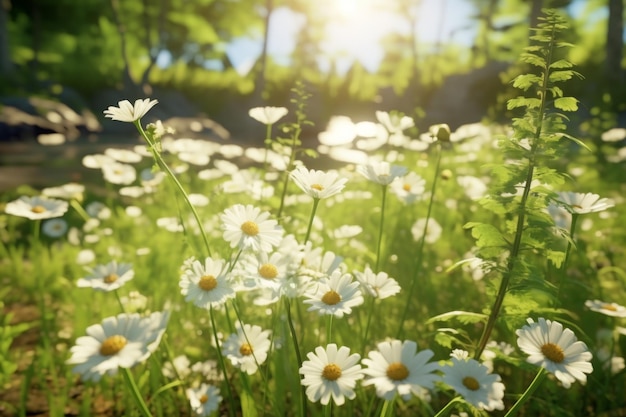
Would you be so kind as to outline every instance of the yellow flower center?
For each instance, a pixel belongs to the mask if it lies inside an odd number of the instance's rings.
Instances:
[[[322,372],[322,377],[330,381],[334,381],[341,377],[342,373],[341,368],[337,365],[332,363],[325,366]]]
[[[112,284],[113,283],[119,279],[119,277],[116,273],[113,273],[109,274],[103,278],[104,283],[108,284]]]
[[[313,184],[312,183],[311,188],[319,191],[321,191],[325,188],[322,185],[318,184]]]
[[[464,378],[463,377],[462,383],[464,386],[470,390],[475,391],[479,389],[480,385],[478,381],[473,377],[469,376],[468,376]]]
[[[199,401],[203,404],[207,402],[208,400],[208,396],[205,394],[203,394],[199,399]]]
[[[46,208],[40,205],[37,205],[31,208],[31,212],[39,214],[47,211]]]
[[[256,236],[259,232],[259,228],[257,224],[255,222],[251,221],[246,221],[241,225],[241,229],[244,234],[251,236]]]
[[[268,264],[262,264],[259,268],[258,272],[261,277],[265,279],[269,279],[270,280],[276,278],[278,275],[278,270],[276,266],[272,264],[266,263]]]
[[[411,185],[406,183],[402,185],[404,186],[402,187],[404,191],[409,192],[411,189]]]
[[[548,359],[553,362],[558,363],[562,362],[565,358],[564,352],[561,347],[555,344],[551,343],[546,343],[541,347],[541,351],[544,356]]]
[[[406,379],[409,375],[409,371],[403,363],[399,362],[393,362],[387,367],[386,374],[388,378],[394,381],[400,381]]]
[[[210,291],[214,289],[217,285],[217,281],[215,277],[211,275],[206,275],[201,277],[198,283],[199,288],[200,288],[205,291]]]
[[[601,308],[605,310],[612,311],[614,312],[618,310],[617,309],[614,305],[606,303],[604,304],[602,304]]]
[[[119,335],[115,335],[108,338],[102,342],[100,349],[100,354],[104,356],[111,356],[116,354],[122,350],[127,343],[127,339],[123,336]]]
[[[330,290],[323,295],[321,301],[328,305],[334,305],[338,304],[341,300],[341,296],[335,291],[334,290]]]
[[[247,343],[243,343],[240,347],[239,351],[241,355],[246,356],[248,356],[252,354],[253,353],[253,349],[251,345]]]

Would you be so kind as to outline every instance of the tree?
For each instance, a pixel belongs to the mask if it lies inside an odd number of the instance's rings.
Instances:
[[[617,92],[623,84],[624,78],[624,72],[621,65],[623,54],[623,41],[624,23],[623,19],[624,11],[624,7],[623,0],[608,0],[609,15],[608,20],[606,42],[606,78],[612,90],[617,86]]]
[[[9,46],[8,20],[7,16],[11,6],[10,0],[0,0],[0,76],[5,76],[11,73],[13,69]]]

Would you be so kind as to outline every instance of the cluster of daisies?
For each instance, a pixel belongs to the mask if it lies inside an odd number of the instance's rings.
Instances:
[[[379,301],[397,294],[402,290],[397,281],[384,272],[365,267],[363,271],[348,271],[341,256],[315,246],[307,236],[302,243],[292,234],[288,234],[269,213],[253,205],[234,204],[219,215],[221,237],[235,255],[227,260],[215,255],[201,259],[191,258],[183,261],[179,279],[180,292],[186,301],[206,310],[221,310],[228,301],[236,297],[260,306],[273,304],[282,299],[302,299],[310,312],[339,319],[349,314],[369,297]],[[420,350],[413,340],[385,340],[363,358],[348,347],[331,343],[313,348],[299,366],[301,381],[309,401],[340,405],[355,398],[357,383],[365,387],[372,386],[379,398],[390,400],[398,396],[406,400],[414,396],[428,400],[434,390],[451,390],[477,408],[490,411],[504,409],[504,385],[490,364],[490,351],[486,349],[480,361],[469,357],[469,352],[454,350],[446,360],[433,361],[434,351]],[[105,375],[113,375],[121,368],[131,368],[145,361],[158,347],[171,314],[166,311],[147,314],[124,312],[87,328],[86,335],[78,338],[67,362],[85,380],[98,381]],[[531,363],[547,370],[566,388],[576,381],[584,383],[591,370],[591,354],[585,344],[558,322],[540,318],[536,322],[532,319],[517,332],[517,345]],[[133,165],[154,151],[144,146],[132,150],[111,149],[100,155],[89,155],[82,161],[85,166],[101,169],[106,181],[123,186],[120,195],[134,197],[153,192],[164,178],[163,174],[147,168],[138,174]],[[267,360],[275,344],[273,332],[256,325],[237,321],[234,332],[223,338],[219,350],[234,367],[247,374],[255,374]],[[68,229],[59,222],[84,187],[76,185],[49,189],[41,196],[21,198],[6,205],[6,213],[34,220],[59,221],[43,224],[44,233],[57,237]],[[418,175],[388,161],[369,161],[358,166],[357,172],[367,179],[391,191],[407,204],[419,201],[425,193],[425,181]],[[334,171],[311,170],[299,164],[288,176],[314,203],[340,195],[349,179]],[[78,287],[113,293],[135,277],[132,264],[112,262],[87,268],[88,275],[77,280]],[[614,203],[595,194],[559,193],[551,213],[557,220],[563,218],[571,224],[572,216],[605,210]],[[248,176],[224,161],[214,161],[216,169],[201,171],[200,177],[207,179],[231,172],[231,183],[223,189],[247,191],[260,198],[273,194],[260,178]],[[215,146],[207,142],[188,139],[161,143],[161,150],[176,154],[181,162],[200,166],[207,165],[216,151]],[[217,410],[222,399],[219,387],[203,381],[186,390],[192,409],[199,415],[208,415]],[[137,123],[157,102],[146,99],[131,103],[125,100],[105,111],[105,115],[115,120]],[[387,133],[385,140],[391,143],[408,143],[402,131],[414,125],[411,118],[377,111],[377,118]],[[431,218],[418,220],[412,229],[413,239],[435,242],[442,228]],[[250,116],[270,127],[288,113],[285,108],[258,108],[250,110]],[[459,177],[459,183],[471,199],[480,198],[486,191],[484,183],[473,177]],[[625,307],[596,300],[587,302],[589,309],[620,317],[626,316]],[[422,142],[457,140],[446,125],[433,126]],[[144,310],[146,298],[132,291],[120,304],[127,309]],[[106,218],[108,209],[100,203],[86,209],[86,221]],[[269,157],[265,154],[254,155],[258,162],[272,161],[277,169],[286,169],[284,157],[278,155]],[[176,220],[163,218],[158,226],[179,232],[183,226]],[[193,205],[208,205],[208,199],[200,195],[189,195]],[[175,377],[183,375],[186,365],[173,363]],[[221,146],[219,152],[241,155],[238,149]],[[251,188],[236,188],[242,184],[256,184]],[[152,129],[166,131],[158,122]],[[362,133],[368,126],[354,127]],[[506,347],[508,354],[513,354],[514,348]],[[139,177],[140,185],[132,185]],[[343,230],[344,236],[354,232]],[[330,134],[325,140],[332,143]],[[57,229],[55,236],[49,229]]]

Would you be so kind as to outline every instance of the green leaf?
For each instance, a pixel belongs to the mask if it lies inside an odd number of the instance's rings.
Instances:
[[[488,224],[474,222],[470,222],[463,227],[466,229],[472,229],[472,235],[476,240],[477,247],[506,247],[508,244],[500,232],[495,226]]]
[[[562,98],[557,98],[554,102],[555,107],[564,111],[576,111],[578,108],[578,100],[573,97],[560,97]]]
[[[573,64],[570,62],[564,59],[560,59],[550,64],[549,67],[550,69],[565,68],[569,68],[573,67]]]
[[[242,414],[243,417],[257,417],[258,415],[255,405],[255,401],[249,390],[245,389],[240,392],[241,399],[240,402],[241,402]]]
[[[433,317],[429,319],[426,323],[429,324],[440,321],[448,321],[452,319],[455,319],[464,324],[470,324],[482,322],[487,320],[488,316],[484,314],[477,313],[457,310],[438,315]]]
[[[542,77],[534,74],[523,74],[516,77],[513,82],[513,87],[521,89],[525,91],[534,85],[542,84]]]
[[[529,53],[522,53],[520,57],[520,60],[524,62],[541,68],[544,69],[546,68],[546,64],[544,59],[536,55]]]
[[[541,103],[540,99],[534,98],[529,98],[521,96],[508,100],[507,105],[507,109],[509,110],[520,107],[526,107],[531,109],[539,107]]]
[[[560,268],[562,264],[565,259],[565,253],[561,251],[546,250],[546,256],[553,264],[556,268]]]

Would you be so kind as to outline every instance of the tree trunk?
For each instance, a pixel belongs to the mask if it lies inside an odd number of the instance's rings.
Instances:
[[[606,78],[610,86],[612,91],[619,91],[623,84],[624,76],[621,66],[623,45],[623,40],[622,36],[624,28],[623,15],[624,7],[623,0],[608,0],[609,11],[608,26],[606,42]]]
[[[255,90],[257,94],[262,95],[265,89],[266,79],[267,53],[269,36],[270,22],[270,18],[273,11],[273,0],[266,0],[266,12],[264,22],[264,28],[262,49],[260,57],[260,64],[256,79],[255,86]]]
[[[135,92],[137,89],[137,84],[133,79],[131,74],[126,45],[126,30],[120,19],[120,5],[118,0],[111,0],[110,2],[113,14],[114,22],[118,30],[118,33],[120,37],[120,41],[121,53],[124,67],[123,70],[123,81],[124,89],[128,91]]]
[[[10,0],[0,0],[0,75],[7,76],[12,72],[13,68],[10,52],[10,46],[8,28],[8,20],[7,15],[10,8]]]

